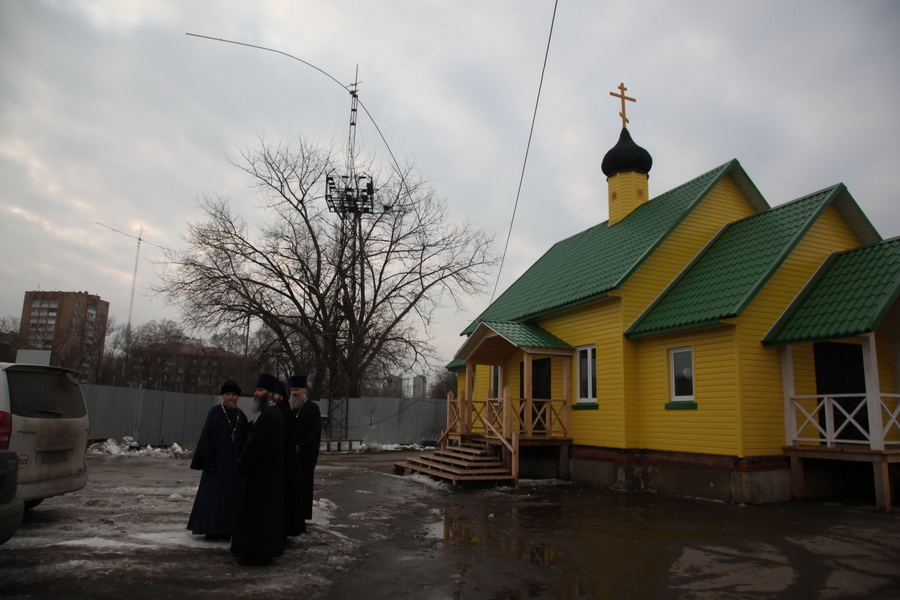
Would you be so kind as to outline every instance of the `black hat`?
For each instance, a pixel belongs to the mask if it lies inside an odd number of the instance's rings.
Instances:
[[[289,377],[289,384],[291,389],[298,388],[307,388],[307,375],[293,375]]]
[[[275,393],[277,390],[277,386],[279,382],[277,378],[272,375],[264,373],[260,373],[258,377],[256,384],[256,388],[261,388],[271,393]]]
[[[287,398],[288,397],[284,382],[280,380],[278,380],[277,384],[277,388],[275,392],[283,398]]]
[[[239,396],[241,395],[241,390],[239,386],[235,381],[231,380],[227,380],[222,384],[220,393],[223,395],[227,393],[234,393]]]

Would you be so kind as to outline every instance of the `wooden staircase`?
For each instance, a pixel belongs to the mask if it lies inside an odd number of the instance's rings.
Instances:
[[[495,482],[499,483],[516,482],[516,478],[509,468],[503,464],[502,460],[491,451],[486,440],[475,438],[462,441],[458,445],[450,446],[394,464],[394,473],[402,474],[407,470],[450,481],[454,485],[464,482]]]

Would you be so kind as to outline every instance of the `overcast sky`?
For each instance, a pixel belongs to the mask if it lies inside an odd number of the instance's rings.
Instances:
[[[308,61],[349,85],[359,67],[360,96],[401,163],[413,162],[458,220],[468,219],[497,232],[495,251],[502,251],[515,200],[554,7],[553,0],[465,1],[224,1],[2,0],[0,8],[0,316],[20,316],[25,290],[85,290],[103,297],[119,323],[126,322],[136,253],[136,236],[141,225],[148,243],[179,248],[187,220],[199,217],[196,200],[202,194],[226,195],[249,221],[257,217],[248,179],[226,161],[241,148],[258,146],[260,137],[342,146],[347,136],[350,100],[347,92],[316,70],[278,54],[186,36],[189,32],[274,48]],[[499,282],[498,294],[555,242],[608,218],[606,183],[599,164],[621,130],[618,101],[608,95],[622,81],[637,102],[628,106],[631,136],[653,156],[649,193],[654,197],[736,157],[772,207],[842,181],[884,238],[900,235],[900,1],[629,1],[560,0],[531,150],[507,257]],[[158,247],[141,248],[132,323],[180,316],[151,293]],[[490,291],[461,312],[445,310],[435,325],[441,358],[449,360],[462,342],[457,335],[489,302]],[[371,121],[361,115],[356,139],[362,153],[387,154]]]

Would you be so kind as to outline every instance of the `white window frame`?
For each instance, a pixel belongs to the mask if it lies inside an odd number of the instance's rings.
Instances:
[[[673,402],[695,402],[695,383],[693,359],[693,347],[682,347],[680,348],[674,348],[669,350],[669,357],[668,363],[670,391],[670,400]],[[691,395],[676,395],[676,389],[675,356],[682,353],[688,353],[690,357],[690,370],[689,377],[691,384]]]
[[[597,403],[597,368],[596,345],[576,347],[576,366],[575,372],[576,403]],[[582,396],[581,383],[581,362],[582,352],[586,352],[588,357],[587,363],[588,367],[588,387],[593,381],[593,390],[588,390],[588,396]]]

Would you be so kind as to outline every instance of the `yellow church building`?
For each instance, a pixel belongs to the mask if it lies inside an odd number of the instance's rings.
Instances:
[[[623,98],[623,128],[617,144],[603,158],[602,169],[608,180],[609,220],[556,243],[463,331],[467,338],[448,367],[459,372],[459,396],[448,399],[448,424],[438,452],[404,466],[452,480],[560,476],[620,489],[650,490],[738,503],[758,503],[832,493],[858,482],[859,471],[840,466],[863,463],[863,485],[874,486],[879,509],[891,510],[891,465],[900,459],[900,238],[883,240],[844,185],[839,184],[771,208],[736,159],[728,162],[650,200],[648,185],[652,156],[633,141],[625,123]]]

